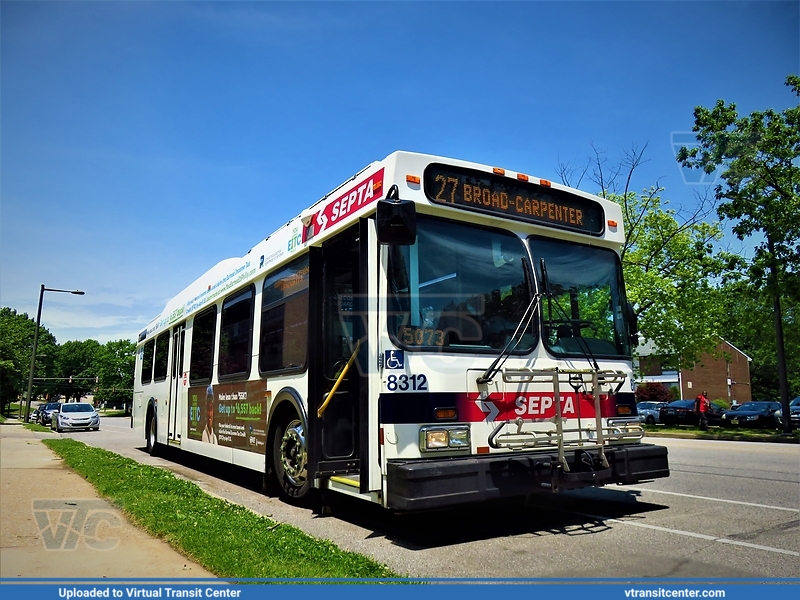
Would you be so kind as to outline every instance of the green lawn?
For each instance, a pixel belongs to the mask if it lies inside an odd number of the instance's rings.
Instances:
[[[669,434],[689,434],[700,439],[731,439],[761,441],[785,441],[785,436],[783,436],[781,431],[770,429],[734,428],[731,427],[727,428],[712,426],[705,432],[694,426],[675,426],[653,425],[643,425],[646,432]],[[798,441],[798,433],[794,431],[791,439]]]
[[[275,522],[238,505],[210,496],[195,484],[178,478],[166,470],[142,464],[101,449],[88,446],[72,439],[50,439],[43,442],[64,459],[67,465],[96,487],[99,493],[123,511],[136,524],[151,534],[165,540],[181,552],[220,577],[231,578],[399,578],[388,567],[356,553],[342,550],[330,542],[313,538],[294,527]]]

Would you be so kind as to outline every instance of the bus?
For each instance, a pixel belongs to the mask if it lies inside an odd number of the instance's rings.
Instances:
[[[636,337],[636,317],[626,298],[619,251],[624,241],[621,207],[611,201],[528,174],[456,159],[399,151],[366,167],[241,256],[223,260],[181,291],[140,334],[137,347],[132,427],[142,433],[149,453],[168,446],[263,473],[265,483],[284,499],[299,501],[315,490],[345,494],[400,512],[440,508],[465,503],[612,484],[632,484],[670,475],[666,448],[641,442],[644,434],[636,413],[631,356]]]

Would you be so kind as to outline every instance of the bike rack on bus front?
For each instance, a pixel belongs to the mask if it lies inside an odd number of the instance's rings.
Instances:
[[[600,462],[604,469],[610,467],[603,447],[610,441],[617,441],[625,439],[638,440],[643,437],[644,431],[638,423],[634,425],[626,424],[624,430],[618,426],[603,427],[600,400],[602,390],[601,386],[608,386],[608,393],[613,394],[617,393],[628,376],[622,371],[587,369],[583,370],[554,368],[537,370],[529,369],[513,369],[503,370],[503,378],[506,383],[539,383],[552,382],[555,407],[555,430],[541,431],[529,430],[523,431],[525,420],[519,417],[513,421],[504,421],[498,424],[489,436],[488,443],[493,448],[505,448],[517,451],[558,447],[558,462],[565,473],[569,473],[570,469],[565,454],[565,448],[589,449],[597,448]],[[580,425],[580,402],[576,402],[578,427],[564,428],[560,397],[560,382],[568,383],[577,391],[588,383],[586,376],[591,376],[591,395],[593,400],[595,416],[594,428],[585,428]],[[564,440],[564,433],[571,434],[577,433],[577,439]],[[502,431],[512,426],[516,425],[516,431]]]

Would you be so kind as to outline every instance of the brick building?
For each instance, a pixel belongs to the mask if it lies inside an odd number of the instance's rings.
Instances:
[[[662,369],[662,362],[653,346],[641,345],[638,350],[638,365],[639,377],[636,383],[659,382],[669,388],[676,387],[680,390],[680,398],[692,399],[705,390],[711,400],[722,399],[731,404],[734,400],[739,404],[752,400],[751,392],[749,364],[751,358],[722,338],[716,349],[716,356],[705,353],[692,369],[683,369],[679,372]]]

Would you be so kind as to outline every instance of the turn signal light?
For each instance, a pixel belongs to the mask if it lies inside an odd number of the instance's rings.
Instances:
[[[436,408],[434,412],[435,418],[438,420],[456,420],[457,414],[455,408]]]

